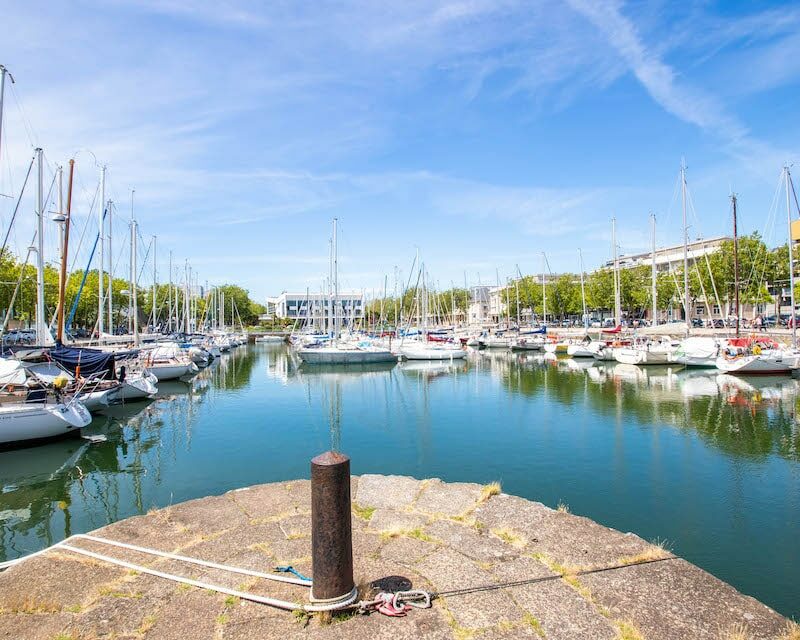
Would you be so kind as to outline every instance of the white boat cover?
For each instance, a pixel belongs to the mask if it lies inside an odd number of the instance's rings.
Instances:
[[[27,377],[24,369],[22,365],[19,361],[14,359],[0,358],[0,386],[11,385],[23,385],[26,381]]]

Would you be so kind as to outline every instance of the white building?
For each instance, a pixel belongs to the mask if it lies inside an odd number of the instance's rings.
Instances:
[[[732,238],[724,236],[705,239],[700,239],[687,244],[687,253],[690,269],[694,267],[695,261],[704,261],[706,256],[714,253],[720,250],[724,242],[732,240]],[[684,244],[657,249],[655,255],[656,268],[658,272],[671,272],[683,270],[684,260]],[[645,265],[650,266],[652,262],[652,252],[644,252],[642,253],[618,256],[620,268],[629,268]],[[613,260],[609,260],[603,267],[607,268],[614,268]]]
[[[482,324],[489,320],[489,286],[475,286],[470,289],[470,298],[468,310],[468,320],[469,324]]]
[[[330,304],[332,296],[320,293],[299,293],[283,292],[279,296],[267,298],[267,310],[274,310],[274,317],[281,319],[292,319],[311,320],[317,328],[323,326],[330,316]],[[355,320],[360,320],[364,318],[365,307],[363,292],[357,292],[347,291],[338,293],[334,306],[334,310],[340,326],[346,326]]]

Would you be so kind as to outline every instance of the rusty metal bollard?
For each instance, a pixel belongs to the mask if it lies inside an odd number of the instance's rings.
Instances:
[[[353,574],[350,480],[350,457],[337,452],[328,451],[311,460],[312,524],[312,560],[313,582],[311,598],[312,603],[334,604],[352,597],[355,590]]]

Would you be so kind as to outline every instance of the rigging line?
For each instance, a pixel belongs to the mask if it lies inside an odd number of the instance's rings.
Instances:
[[[76,248],[74,254],[69,270],[70,272],[74,270],[82,244],[88,228],[89,222],[93,220],[93,215],[92,215],[99,191],[99,180],[89,209],[89,211],[81,235]],[[69,224],[72,224],[71,220]]]
[[[12,313],[18,292],[26,271],[31,252],[31,248],[36,238],[36,231],[34,235],[27,252],[25,260],[20,269],[20,275],[11,298],[2,326],[0,329],[0,337],[4,334]]]
[[[11,219],[3,241],[2,247],[0,250],[0,257],[4,254],[7,246],[9,235],[13,226],[27,183],[35,161],[35,154],[32,158],[18,198]]]
[[[29,143],[35,148],[40,146],[33,140],[39,136],[37,136],[32,124],[28,118],[26,113],[22,105],[22,101],[16,89],[16,83],[10,83],[11,92],[20,113],[21,119],[27,135]]]
[[[522,586],[561,579],[565,576],[561,574],[554,574],[545,576],[491,584],[480,585],[472,587],[467,587],[445,591],[432,592],[430,597],[435,598],[462,595],[511,587]],[[626,564],[621,564],[604,567],[581,570],[569,575],[580,576],[587,575],[623,569],[636,566],[656,563],[680,559],[676,556],[670,555],[666,557],[643,560]]]

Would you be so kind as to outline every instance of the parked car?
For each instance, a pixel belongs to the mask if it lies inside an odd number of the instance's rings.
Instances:
[[[702,318],[697,317],[693,317],[691,322],[692,326],[693,327],[697,328],[701,328],[704,326],[704,322]]]

